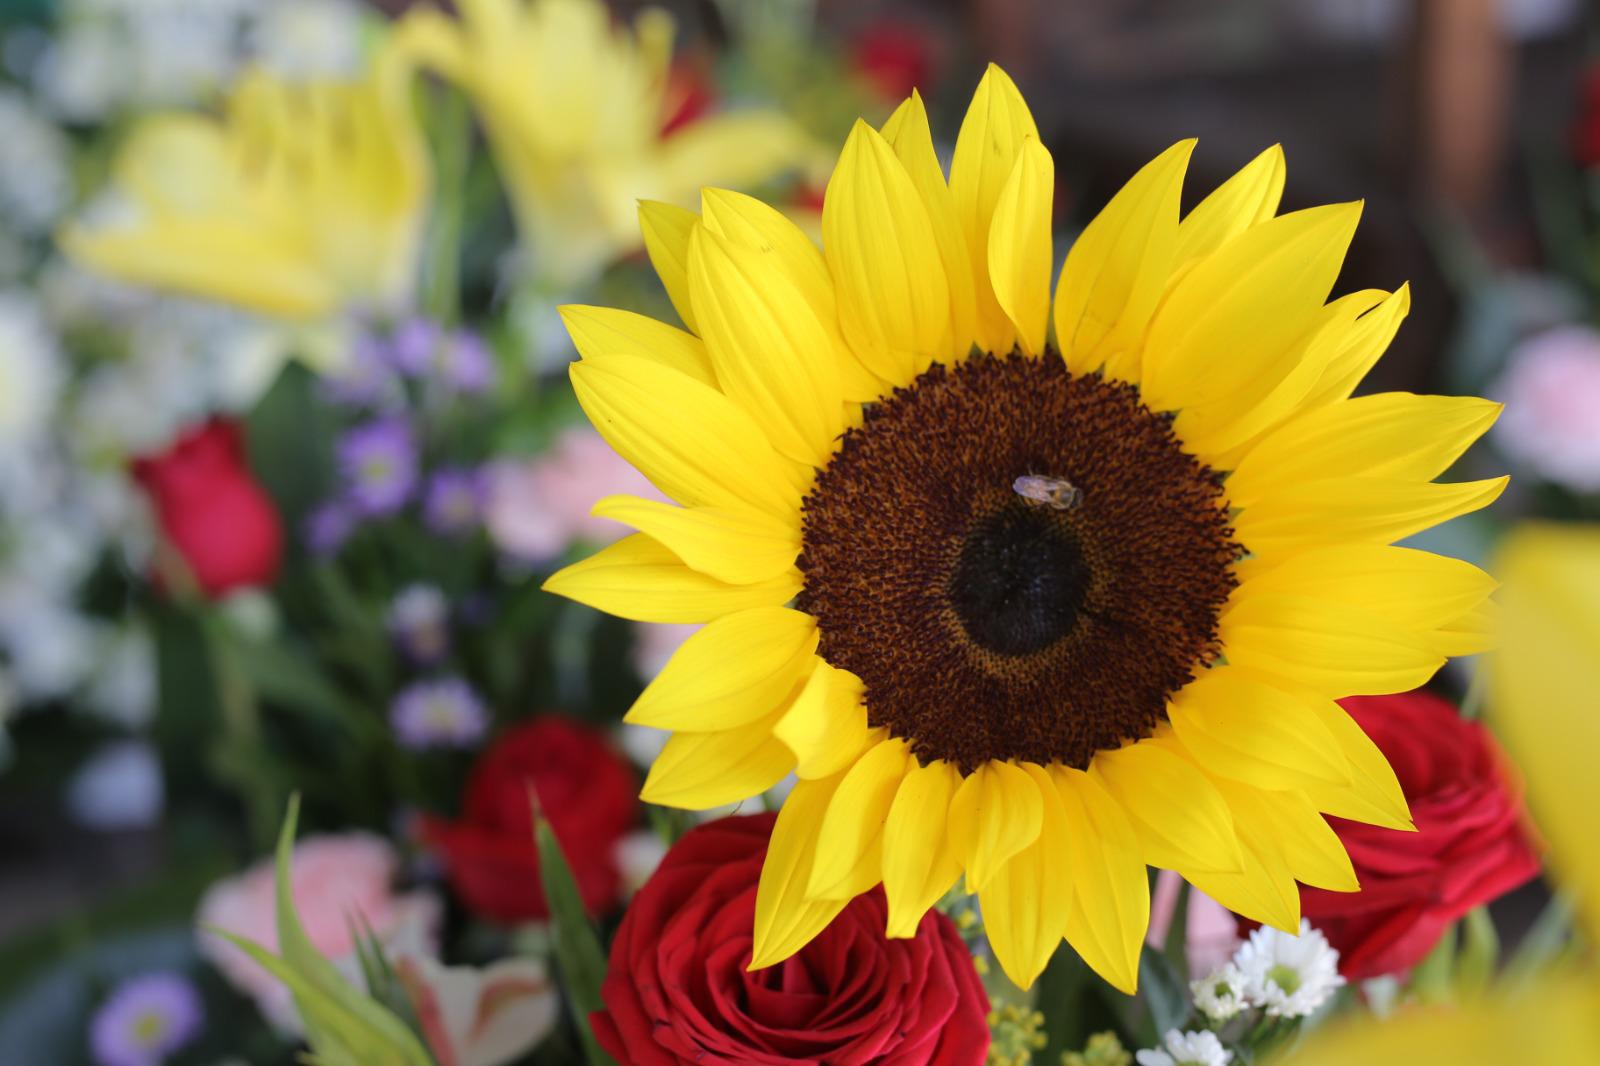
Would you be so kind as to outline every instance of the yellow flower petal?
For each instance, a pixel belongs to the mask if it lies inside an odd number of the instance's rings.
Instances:
[[[792,459],[815,466],[824,465],[843,429],[843,400],[836,358],[828,358],[832,347],[809,302],[789,279],[765,266],[763,253],[732,243],[701,226],[690,238],[689,281],[700,329],[723,390],[761,423],[776,450]]]
[[[909,753],[903,740],[885,739],[863,754],[844,775],[824,815],[818,833],[817,855],[806,890],[808,896],[819,898],[851,898],[880,880],[881,869],[862,885],[863,861],[870,863],[874,855],[881,855],[883,830],[896,792],[908,769]]]
[[[1215,782],[1229,804],[1236,821],[1259,827],[1259,835],[1277,841],[1294,880],[1331,891],[1353,892],[1359,889],[1355,871],[1341,841],[1319,812],[1297,792],[1263,790],[1223,777]]]
[[[674,308],[689,331],[698,333],[688,280],[688,248],[690,235],[699,221],[695,213],[679,206],[651,200],[640,200],[638,207],[639,223],[647,254]]]
[[[1008,353],[1015,342],[1015,328],[995,297],[988,275],[988,243],[995,207],[1026,138],[1039,139],[1038,129],[1025,102],[1012,80],[997,66],[990,63],[975,92],[959,132],[952,161],[949,185],[972,263],[977,313],[976,342],[987,352]]]
[[[705,622],[750,608],[782,605],[801,591],[800,575],[795,570],[777,578],[753,584],[729,585],[688,568],[670,549],[641,532],[614,543],[589,558],[562,569],[545,581],[543,589],[613,615],[637,621],[688,623]]]
[[[1225,907],[1251,920],[1291,933],[1297,933],[1300,919],[1300,893],[1280,842],[1262,832],[1254,821],[1240,821],[1238,830],[1243,866],[1238,872],[1187,869],[1179,871],[1190,883]]]
[[[1233,870],[1240,869],[1241,859],[1229,808],[1208,778],[1183,758],[1149,739],[1096,754],[1088,771],[1127,814],[1140,839],[1146,861],[1155,866]]]
[[[774,727],[774,733],[790,747],[798,759],[797,774],[804,779],[829,777],[849,767],[871,742],[860,680],[848,672],[835,668],[819,658],[815,660],[802,688],[796,695],[792,704]]]
[[[621,354],[656,361],[713,388],[717,386],[715,373],[703,343],[691,334],[646,316],[619,309],[579,305],[565,305],[558,310],[580,356],[587,358],[598,358],[606,355]]]
[[[746,799],[770,789],[794,769],[794,758],[789,749],[771,735],[771,718],[715,733],[673,733],[652,765],[640,795],[648,803],[690,810],[705,810]]]
[[[1292,679],[1299,684],[1332,697],[1400,692],[1419,687],[1430,679],[1445,660],[1422,634],[1387,621],[1360,607],[1300,596],[1262,594],[1238,600],[1225,609],[1217,626],[1228,663],[1254,671]]]
[[[924,915],[954,884],[961,874],[961,865],[948,839],[946,814],[961,778],[955,767],[938,759],[925,766],[916,765],[906,774],[895,794],[884,829],[882,867],[883,882],[888,904],[887,936],[892,937],[914,937]]]
[[[1025,355],[1037,355],[1043,353],[1050,307],[1050,281],[1052,261],[1051,231],[1055,168],[1049,152],[1037,140],[1025,139],[1011,174],[996,202],[988,242],[988,267],[995,298],[1016,329],[1019,344]]]
[[[1383,753],[1342,708],[1328,700],[1286,684],[1280,679],[1257,677],[1294,695],[1316,714],[1350,767],[1352,780],[1348,786],[1309,781],[1300,790],[1318,810],[1338,816],[1402,831],[1414,831],[1406,799],[1396,776]]]
[[[636,467],[667,495],[687,506],[751,506],[778,517],[791,518],[798,513],[800,497],[808,483],[796,466],[777,454],[751,416],[718,391],[659,364],[632,356],[610,356],[580,361],[568,370],[577,398],[594,427],[621,456]]]
[[[645,689],[625,716],[626,722],[663,729],[707,732],[743,725],[768,716],[791,697],[813,663],[818,636],[814,619],[802,612],[780,607],[762,607],[738,612],[713,621],[691,635]]]
[[[1263,556],[1302,550],[1313,546],[1352,541],[1386,545],[1494,502],[1509,480],[1503,477],[1471,482],[1439,484],[1382,476],[1353,476],[1295,483],[1283,487],[1245,509],[1235,518],[1236,537],[1249,550]]]
[[[746,507],[684,507],[629,495],[612,495],[597,502],[590,513],[629,525],[662,543],[696,571],[732,584],[750,584],[777,579],[792,570],[800,548],[800,532],[796,525]]]
[[[1067,875],[1071,878],[1071,897],[1065,935],[1075,950],[1096,973],[1129,996],[1137,991],[1138,962],[1149,923],[1149,883],[1138,836],[1119,805],[1092,776],[1078,770],[1056,766],[1049,773],[1060,794],[1068,835],[1077,859]]]
[[[1256,444],[1229,475],[1227,489],[1232,506],[1245,508],[1289,486],[1335,477],[1370,476],[1430,481],[1441,474],[1496,421],[1503,405],[1479,398],[1382,393],[1327,404],[1290,420]]]
[[[1014,984],[1026,991],[1043,971],[1064,936],[1072,906],[1072,891],[1061,872],[1072,869],[1077,854],[1061,796],[1047,771],[1032,763],[1023,763],[1023,769],[1032,777],[1044,803],[1041,829],[1035,841],[1004,863],[978,895],[988,940],[1001,967]]]
[[[761,969],[787,959],[806,945],[841,912],[850,900],[810,899],[806,893],[816,857],[818,830],[843,775],[824,781],[799,781],[785,801],[777,818],[759,880],[755,908],[751,970]]]
[[[1339,341],[1327,356],[1323,375],[1304,403],[1307,408],[1349,397],[1371,367],[1385,351],[1410,309],[1410,291],[1407,283],[1354,320],[1354,328],[1339,329]]]
[[[1057,343],[1074,374],[1086,374],[1105,366],[1107,374],[1120,380],[1138,381],[1140,354],[1149,322],[1167,285],[1176,256],[1182,181],[1195,141],[1185,140],[1173,145],[1137,172],[1078,236],[1065,258],[1056,293],[1053,313]]]
[[[1308,781],[1339,785],[1351,784],[1351,769],[1315,710],[1289,694],[1256,681],[1238,670],[1225,666],[1211,669],[1176,693],[1168,706],[1168,718],[1179,742],[1210,774],[1226,776],[1261,788],[1296,789]]]
[[[1286,166],[1281,145],[1274,145],[1261,153],[1201,201],[1180,223],[1174,260],[1179,269],[1185,264],[1213,253],[1242,232],[1273,217],[1279,205],[1286,177]]]
[[[948,283],[950,307],[950,333],[944,355],[952,361],[964,358],[970,350],[976,330],[976,294],[973,276],[973,263],[956,209],[954,198],[947,184],[934,147],[925,108],[919,94],[914,89],[912,95],[899,107],[885,124],[882,131],[918,191],[928,215]]]
[[[1175,285],[1151,323],[1141,377],[1142,400],[1155,411],[1237,401],[1241,411],[1294,367],[1294,346],[1316,319],[1340,270],[1361,212],[1361,204],[1339,204],[1307,209],[1271,219],[1249,229],[1192,268]]]
[[[950,841],[966,872],[968,892],[981,891],[1003,864],[1037,838],[1043,819],[1043,803],[1036,783],[1024,769],[1011,763],[991,761],[980,766],[963,780],[952,799],[948,813]]]
[[[922,198],[889,144],[868,124],[858,121],[850,134],[828,186],[822,218],[825,255],[837,288],[840,322],[845,338],[875,374],[894,385],[905,385],[943,349],[949,314],[949,292],[940,254]]]

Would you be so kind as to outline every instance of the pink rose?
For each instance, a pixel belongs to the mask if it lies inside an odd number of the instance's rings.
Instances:
[[[610,542],[629,532],[626,527],[614,521],[592,516],[589,510],[604,496],[623,493],[654,499],[663,499],[646,478],[617,454],[598,434],[584,426],[564,431],[546,454],[526,459],[500,461],[489,468],[487,500],[484,509],[485,526],[497,546],[507,554],[529,562],[544,562],[560,556],[573,541]]]
[[[1600,332],[1584,326],[1569,325],[1548,330],[1525,340],[1515,351],[1494,393],[1507,405],[1494,430],[1495,440],[1509,456],[1522,462],[1544,478],[1582,492],[1600,491]]]
[[[440,903],[430,892],[395,893],[392,886],[399,866],[397,854],[386,840],[364,832],[306,837],[293,849],[291,895],[311,943],[353,981],[359,983],[360,970],[351,936],[351,920],[363,920],[386,947],[396,953],[436,955]],[[236,876],[212,884],[201,902],[196,922],[203,928],[214,927],[254,942],[275,954],[278,949],[273,861],[268,857]],[[288,989],[229,943],[207,933],[199,938],[201,951],[237,989],[254,999],[265,1018],[287,1032],[298,1032],[299,1025]]]
[[[1186,917],[1186,949],[1191,978],[1198,979],[1214,971],[1229,960],[1240,943],[1235,916],[1229,910],[1199,890],[1191,888]],[[1179,876],[1171,870],[1161,870],[1151,904],[1151,917],[1146,942],[1157,950],[1163,946],[1176,908],[1180,886]]]

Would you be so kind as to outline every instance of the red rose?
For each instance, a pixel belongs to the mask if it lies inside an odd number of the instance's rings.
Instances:
[[[616,843],[635,823],[637,784],[632,770],[595,730],[558,716],[546,715],[520,725],[498,738],[480,757],[469,775],[459,820],[427,819],[422,826],[424,838],[441,851],[451,886],[464,905],[478,915],[506,923],[542,919],[548,916],[533,833],[530,785],[563,848],[586,906],[593,915],[612,907],[619,895],[619,875],[614,856]]]
[[[153,502],[164,537],[184,560],[203,593],[214,598],[236,588],[269,585],[277,574],[282,554],[282,526],[274,505],[247,466],[240,429],[233,421],[216,418],[181,434],[163,453],[134,460],[131,473]]]
[[[689,831],[672,849],[629,906],[613,943],[601,996],[606,1008],[590,1017],[599,1043],[627,1066],[684,1066],[707,1063],[774,1066],[788,1063],[837,1066],[981,1066],[989,1046],[988,1001],[972,961],[951,920],[932,910],[912,939],[885,938],[886,905],[881,888],[853,900],[828,927],[794,957],[756,973],[748,972],[758,881],[775,815],[724,818]]]
[[[1521,798],[1488,731],[1480,723],[1463,720],[1449,702],[1420,691],[1406,694],[1345,699],[1341,704],[1389,759],[1408,801],[1417,832],[1407,833],[1329,817],[1350,855],[1362,888],[1358,893],[1336,893],[1302,886],[1302,912],[1341,953],[1340,970],[1348,979],[1358,980],[1408,969],[1427,956],[1453,921],[1535,877],[1540,865],[1523,830]]]
[[[1573,154],[1580,166],[1587,168],[1600,168],[1600,66],[1596,66],[1585,75],[1580,94],[1580,99],[1572,132]]]
[[[663,105],[663,119],[659,135],[665,138],[695,123],[708,114],[717,102],[715,84],[701,65],[683,61],[673,63],[668,73]]]
[[[909,96],[914,89],[926,90],[933,69],[927,35],[913,25],[895,20],[882,20],[867,26],[856,35],[852,43],[852,66],[884,100],[897,104]]]

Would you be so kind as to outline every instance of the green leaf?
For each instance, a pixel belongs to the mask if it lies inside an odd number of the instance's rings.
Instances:
[[[1523,986],[1548,968],[1558,957],[1571,938],[1574,907],[1570,897],[1558,895],[1552,898],[1527,932],[1506,966],[1503,977],[1508,986]]]
[[[1148,1008],[1152,1027],[1146,1044],[1152,1044],[1169,1029],[1182,1029],[1190,1013],[1190,1006],[1187,982],[1166,955],[1146,944],[1141,951],[1139,966],[1139,988],[1141,996]]]
[[[587,916],[575,881],[560,844],[548,822],[540,815],[535,801],[535,834],[543,886],[551,917],[555,958],[562,975],[565,992],[590,1066],[616,1066],[615,1061],[597,1044],[589,1022],[589,1015],[603,1006],[600,991],[606,969],[606,958]]]
[[[286,525],[294,529],[311,509],[327,496],[331,488],[333,424],[331,411],[317,398],[315,375],[297,360],[287,363],[274,383],[248,416],[245,424],[247,448],[252,468],[283,513]]]
[[[1486,992],[1493,978],[1500,951],[1499,937],[1486,905],[1471,910],[1461,923],[1462,939],[1457,959],[1455,976],[1457,993],[1463,999],[1477,998]]]
[[[1457,930],[1455,926],[1447,928],[1435,947],[1412,971],[1410,982],[1411,990],[1421,1002],[1432,1005],[1447,1004],[1454,1001],[1452,978],[1455,969]]]
[[[1190,970],[1187,955],[1187,928],[1191,886],[1187,880],[1179,878],[1177,895],[1162,950],[1175,972],[1180,975],[1188,974]]]

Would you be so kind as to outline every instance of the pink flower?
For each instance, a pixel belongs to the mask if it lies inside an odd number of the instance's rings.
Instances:
[[[1190,969],[1189,978],[1201,978],[1212,972],[1229,960],[1240,943],[1235,916],[1230,911],[1197,889],[1191,888],[1188,903],[1186,934],[1186,948]],[[1158,949],[1163,945],[1172,920],[1180,889],[1180,881],[1177,873],[1164,869],[1159,873],[1151,905],[1151,918],[1146,943]]]
[[[352,923],[365,922],[386,948],[397,953],[436,955],[440,903],[432,893],[395,894],[392,885],[400,862],[389,842],[366,832],[306,837],[293,849],[291,895],[311,943],[358,985],[360,970],[352,938]],[[273,862],[269,857],[240,874],[213,884],[202,899],[196,921],[202,928],[215,927],[254,942],[275,953],[278,949]],[[297,1033],[299,1025],[288,989],[224,939],[208,933],[199,938],[201,951],[237,989],[255,1000],[264,1017],[283,1030]]]
[[[527,562],[544,562],[560,556],[573,541],[610,542],[629,532],[624,525],[589,514],[594,504],[604,496],[623,492],[653,499],[663,499],[646,478],[617,454],[597,433],[583,426],[563,431],[547,454],[527,459],[503,460],[490,466],[484,520],[491,537],[502,551]]]
[[[554,1026],[559,1012],[559,995],[540,961],[528,958],[502,959],[485,968],[447,967],[427,957],[401,956],[395,965],[430,1050],[441,1066],[501,1066],[516,1059],[543,1040]]]
[[[1495,392],[1507,406],[1494,431],[1498,443],[1510,457],[1521,461],[1544,478],[1582,492],[1600,491],[1600,333],[1586,326],[1569,325],[1551,329],[1528,338],[1515,350]]]

